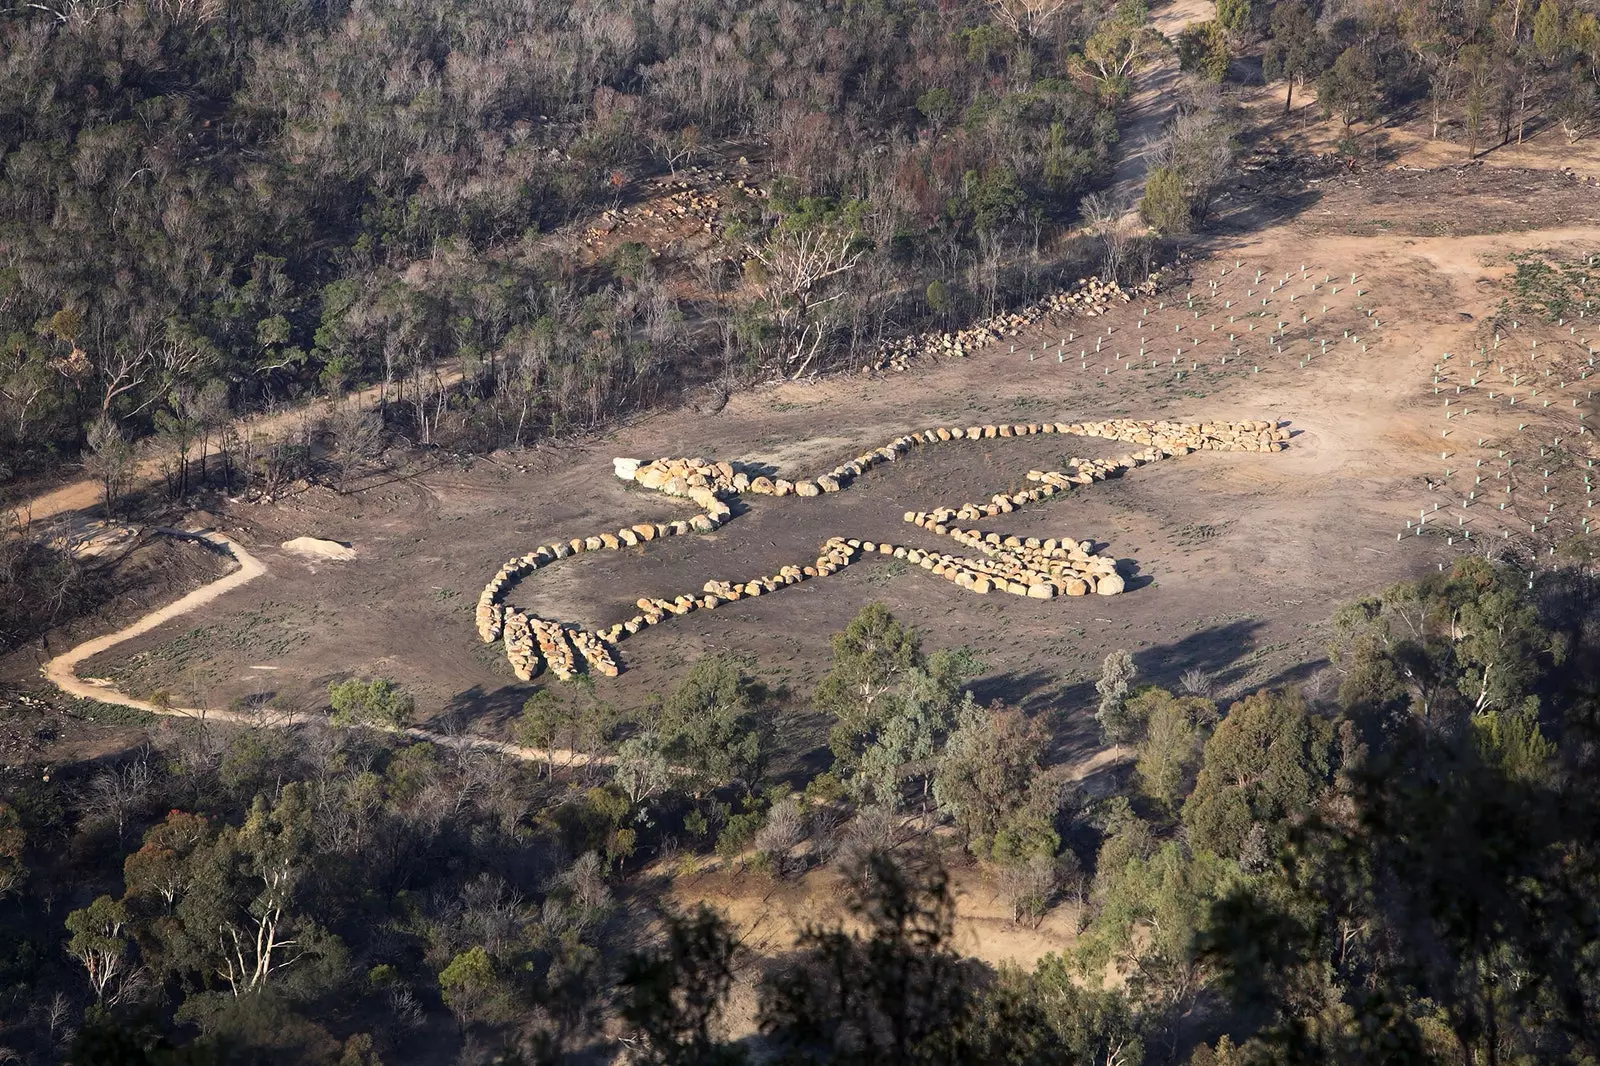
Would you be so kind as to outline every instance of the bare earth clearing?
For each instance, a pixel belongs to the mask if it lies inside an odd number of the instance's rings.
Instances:
[[[807,471],[923,424],[1123,416],[1198,420],[1259,417],[1284,419],[1297,434],[1284,454],[1202,453],[1150,467],[1006,518],[1017,535],[1063,534],[1107,543],[1136,579],[1124,597],[1045,601],[975,596],[888,561],[676,621],[626,644],[624,676],[602,684],[601,697],[631,706],[670,685],[686,663],[715,648],[750,652],[773,681],[808,677],[826,656],[826,639],[870,598],[918,620],[932,646],[970,645],[989,667],[981,692],[1076,712],[1104,653],[1128,646],[1158,681],[1199,665],[1233,689],[1297,677],[1321,653],[1317,628],[1331,604],[1434,564],[1450,552],[1440,537],[1394,539],[1430,496],[1425,478],[1442,474],[1443,409],[1431,392],[1439,353],[1474,350],[1473,334],[1501,297],[1491,259],[1509,249],[1581,240],[1583,231],[1447,240],[1277,235],[1219,250],[1165,308],[1130,304],[1103,318],[1063,324],[1010,354],[1008,344],[884,382],[849,378],[790,384],[737,397],[717,416],[665,413],[602,442],[535,454],[524,472],[490,461],[418,473],[342,497],[320,488],[272,506],[234,507],[225,524],[272,573],[192,617],[135,638],[85,668],[191,705],[225,706],[236,697],[268,698],[280,710],[315,711],[332,677],[388,674],[418,690],[424,711],[458,711],[491,736],[532,690],[512,682],[498,650],[475,642],[470,613],[478,588],[501,560],[545,542],[638,521],[681,517],[681,506],[634,491],[610,475],[612,455],[702,454]],[[716,577],[763,573],[809,558],[827,535],[906,539],[902,512],[1018,488],[1021,472],[1095,447],[1075,438],[1033,437],[914,454],[824,501],[764,499],[718,533],[572,559],[534,577],[522,596],[551,616],[600,626],[631,613],[637,595],[672,595]],[[1257,268],[1267,272],[1263,293],[1292,266],[1293,276],[1267,310],[1318,313],[1277,350],[1242,321]],[[339,562],[290,554],[275,546],[307,533],[355,545],[357,557]],[[1066,334],[1110,327],[1100,360],[1088,340],[1090,370],[1056,355]],[[1063,723],[1064,755],[1087,755],[1094,740],[1080,714]],[[1112,350],[1134,359],[1141,339],[1160,364],[1106,372]],[[1179,348],[1206,364],[1176,379],[1171,357]],[[1195,290],[1198,320],[1183,298]]]
[[[1109,769],[1092,724],[1093,680],[1107,651],[1129,648],[1148,679],[1169,683],[1194,666],[1212,673],[1224,694],[1312,677],[1324,652],[1326,620],[1335,605],[1468,552],[1551,546],[1585,525],[1595,442],[1580,426],[1593,418],[1590,316],[1557,324],[1507,309],[1510,253],[1541,247],[1569,256],[1600,252],[1600,197],[1585,175],[1486,168],[1371,173],[1225,206],[1224,229],[1151,300],[1122,305],[1103,317],[1058,321],[964,359],[921,363],[909,373],[785,384],[735,396],[718,415],[666,411],[601,440],[473,461],[439,460],[362,479],[347,496],[319,487],[268,505],[236,505],[190,523],[222,529],[267,571],[254,581],[237,572],[177,604],[104,651],[91,642],[70,654],[79,674],[187,707],[224,708],[237,698],[297,715],[322,713],[331,679],[386,675],[411,688],[430,723],[451,715],[470,733],[499,740],[529,694],[554,680],[517,684],[500,648],[477,641],[472,604],[499,564],[549,541],[686,516],[685,508],[613,478],[612,456],[692,455],[770,465],[784,476],[812,474],[900,434],[936,425],[1106,419],[1282,420],[1295,434],[1285,453],[1200,453],[1138,469],[989,523],[1016,536],[1089,538],[1122,561],[1125,595],[1045,600],[974,595],[917,569],[878,559],[831,577],[672,620],[621,645],[622,677],[596,680],[597,698],[634,707],[667,690],[701,654],[726,649],[750,655],[756,673],[795,692],[779,733],[792,759],[812,754],[825,727],[804,713],[805,695],[828,657],[828,638],[873,598],[919,626],[929,647],[969,646],[986,666],[977,694],[1018,701],[1056,724],[1057,758]],[[811,560],[827,536],[916,542],[901,514],[1021,489],[1023,471],[1128,450],[1120,445],[1050,435],[918,451],[823,500],[743,498],[748,511],[719,531],[571,558],[526,579],[519,599],[542,615],[600,627],[632,615],[634,599],[697,590],[707,579],[753,576]],[[1053,914],[1037,933],[1003,938],[984,887],[970,888],[962,934],[983,957],[1027,959],[1071,941],[1071,922]],[[786,889],[744,901],[764,936],[816,913]],[[44,663],[87,635],[74,632],[0,662],[5,677],[37,679]],[[353,545],[354,557],[341,560],[278,547],[303,536]],[[681,889],[722,901],[723,889],[704,879]],[[106,630],[130,620],[130,605],[107,611]]]

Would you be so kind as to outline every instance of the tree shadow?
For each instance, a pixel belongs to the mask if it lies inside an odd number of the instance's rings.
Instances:
[[[1058,677],[1047,670],[1040,669],[1021,673],[1007,673],[981,677],[966,686],[978,703],[986,705],[997,700],[1030,713],[1038,713],[1058,704],[1050,695],[1057,687]]]
[[[490,690],[479,684],[453,694],[440,709],[416,723],[428,728],[443,728],[454,725],[464,733],[497,737],[507,734],[512,721],[522,714],[524,705],[538,688],[532,685],[511,684]]]
[[[1075,764],[1106,748],[1094,716],[1099,700],[1095,677],[1083,678],[1063,685],[1044,669],[981,679],[971,687],[979,700],[999,698],[1032,714],[1050,714],[1053,736],[1047,757],[1051,763]],[[1239,619],[1197,631],[1171,643],[1131,651],[1139,674],[1136,684],[1151,684],[1181,692],[1181,677],[1193,669],[1204,673],[1214,692],[1224,691],[1250,674],[1248,661],[1255,638],[1266,623],[1257,619]],[[1268,685],[1292,684],[1314,674],[1321,664],[1312,663],[1282,671]]]

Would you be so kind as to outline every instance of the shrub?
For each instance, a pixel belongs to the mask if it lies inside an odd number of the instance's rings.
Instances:
[[[1191,228],[1192,220],[1191,209],[1179,171],[1170,167],[1158,167],[1149,174],[1144,197],[1140,205],[1140,216],[1159,232],[1164,234],[1185,233]]]
[[[381,678],[368,681],[353,678],[329,685],[329,699],[333,710],[332,721],[340,726],[365,725],[393,728],[401,726],[415,709],[414,699],[391,680]]]

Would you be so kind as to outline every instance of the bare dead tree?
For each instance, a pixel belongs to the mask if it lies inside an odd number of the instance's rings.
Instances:
[[[333,439],[332,450],[337,472],[337,490],[340,495],[346,494],[349,476],[361,463],[378,453],[382,445],[383,426],[379,415],[353,400],[349,400],[336,406],[328,423]]]
[[[88,456],[85,463],[86,470],[101,483],[103,504],[108,521],[113,517],[117,503],[132,481],[135,456],[134,449],[111,418],[103,414],[88,428],[87,439]]]
[[[123,0],[67,0],[63,3],[50,4],[35,2],[27,2],[24,6],[29,9],[45,12],[64,25],[71,24],[86,25],[94,21],[102,13],[116,9],[122,5]]]
[[[1047,24],[1057,16],[1066,6],[1066,0],[988,0],[990,9],[997,20],[1025,41],[1032,40],[1042,32]]]
[[[1117,279],[1132,231],[1126,217],[1127,212],[1119,200],[1111,194],[1097,192],[1087,196],[1081,201],[1080,210],[1088,229],[1102,244],[1102,279],[1108,281]]]
[[[764,270],[760,288],[778,326],[783,369],[797,379],[804,374],[823,350],[831,325],[820,312],[846,294],[830,283],[857,268],[867,252],[853,232],[833,227],[818,227],[804,232],[777,232],[764,245],[752,246],[751,254]]]
[[[146,746],[132,759],[119,766],[102,771],[91,780],[84,801],[86,813],[115,823],[119,848],[123,845],[127,822],[147,800],[154,777],[150,759],[150,749]]]

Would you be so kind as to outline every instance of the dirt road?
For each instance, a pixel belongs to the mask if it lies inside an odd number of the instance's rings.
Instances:
[[[102,491],[99,481],[93,478],[85,478],[64,485],[19,504],[17,509],[32,521],[41,521],[72,512],[90,512],[101,505]],[[332,411],[335,399],[324,397],[262,415],[241,416],[233,420],[233,427],[240,432],[249,431],[268,438],[279,436],[304,419],[316,419]],[[139,461],[136,465],[131,487],[135,491],[159,482],[163,476],[163,459],[152,456]],[[383,395],[385,386],[375,385],[347,395],[341,399],[366,407],[374,407]],[[463,380],[463,373],[457,366],[441,368],[440,379],[443,387],[451,387]],[[193,463],[219,453],[217,445],[198,450],[190,457]]]
[[[1126,210],[1134,210],[1141,199],[1152,156],[1166,126],[1176,112],[1180,74],[1176,54],[1168,52],[1137,78],[1137,89],[1129,101],[1119,147],[1119,156],[1109,191],[1115,203]],[[1216,18],[1214,0],[1173,0],[1152,10],[1151,21],[1155,28],[1171,41],[1191,24]]]
[[[120,629],[86,641],[47,662],[42,671],[46,679],[68,695],[97,702],[138,709],[153,714],[243,725],[293,726],[295,722],[293,714],[264,722],[259,715],[225,709],[163,706],[116,689],[108,680],[78,676],[77,664],[202,607],[229,592],[268,574],[267,568],[238,542],[215,530],[194,533],[176,530],[159,530],[168,535],[201,541],[234,557],[239,568]],[[548,763],[565,768],[612,764],[610,756],[596,756],[565,749],[536,749],[480,737],[454,736],[414,727],[393,730],[422,741],[489,751],[523,761]]]

